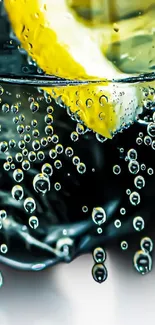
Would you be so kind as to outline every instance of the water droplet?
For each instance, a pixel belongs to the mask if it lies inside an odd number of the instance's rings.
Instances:
[[[138,176],[135,177],[134,182],[135,186],[139,189],[143,189],[141,188],[145,187],[145,180],[143,176],[138,175]]]
[[[23,181],[24,177],[24,174],[22,170],[20,169],[16,169],[15,171],[14,169],[13,176],[14,180],[17,182],[19,182]]]
[[[127,152],[127,156],[129,160],[136,160],[137,158],[137,151],[135,149],[131,149]]]
[[[126,241],[122,241],[121,244],[122,251],[123,250],[127,250],[128,246],[128,243]]]
[[[144,275],[151,271],[152,267],[152,259],[150,255],[142,250],[139,250],[139,251],[135,253],[133,261],[134,263],[134,267],[135,267],[137,271],[143,275]]]
[[[19,185],[15,185],[12,189],[12,197],[17,200],[17,201],[22,199],[24,195],[24,193],[23,188]]]
[[[24,207],[26,211],[27,212],[31,214],[32,213],[33,213],[36,208],[36,203],[34,199],[30,197],[29,197],[25,199],[24,203]]]
[[[1,244],[0,249],[1,253],[6,254],[8,252],[8,248],[6,244]]]
[[[155,123],[152,122],[148,124],[147,128],[147,132],[149,136],[154,137],[155,137]]]
[[[135,206],[139,204],[140,202],[140,196],[138,192],[135,191],[131,193],[129,198],[132,205],[136,205]]]
[[[151,253],[153,249],[153,244],[152,240],[148,237],[145,237],[141,239],[140,245],[141,249],[147,253]]]
[[[93,257],[95,262],[98,263],[102,263],[104,262],[106,258],[106,254],[103,248],[99,247],[97,247],[93,252]]]
[[[128,165],[129,172],[133,174],[137,174],[139,171],[139,167],[140,169],[139,164],[136,160],[131,160]]]
[[[101,284],[103,282],[106,280],[108,275],[106,267],[102,264],[95,264],[92,269],[92,275],[95,281]]]
[[[142,231],[144,229],[145,225],[144,220],[141,216],[138,216],[134,218],[133,221],[133,226],[136,231]]]
[[[121,226],[121,221],[118,219],[116,219],[114,223],[114,224],[116,228],[120,228]]]
[[[5,210],[0,210],[0,219],[5,220],[7,218],[7,214]]]
[[[29,225],[32,229],[36,229],[39,225],[39,221],[37,217],[35,216],[31,216],[29,219]]]
[[[48,191],[50,191],[50,182],[49,178],[47,174],[39,173],[41,174],[38,174],[34,177],[33,182],[33,186],[36,192],[39,193],[45,194]]]
[[[78,162],[77,169],[78,173],[83,174],[86,172],[86,165],[84,163],[80,162],[79,164]]]
[[[58,191],[61,189],[61,184],[58,182],[57,181],[54,185],[55,190]]]
[[[70,136],[72,141],[76,142],[79,138],[79,136],[77,132],[73,131]]]
[[[48,163],[45,163],[42,167],[41,171],[44,175],[44,173],[48,175],[49,176],[51,176],[53,174],[53,170],[52,166]]]
[[[115,175],[119,175],[121,172],[121,167],[119,165],[115,165],[114,167],[113,165],[113,172]]]
[[[106,219],[106,214],[105,210],[101,207],[95,207],[97,208],[93,208],[92,215],[92,219],[94,222],[96,224],[100,226],[101,224],[105,223]]]

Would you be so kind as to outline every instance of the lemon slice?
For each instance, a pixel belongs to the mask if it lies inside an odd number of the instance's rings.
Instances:
[[[96,83],[92,83],[88,85],[83,85],[50,88],[46,89],[47,92],[52,94],[53,97],[61,99],[66,106],[70,107],[71,111],[78,114],[85,124],[96,132],[106,137],[111,138],[114,132],[121,127],[122,123],[129,123],[135,115],[135,109],[137,106],[137,99],[132,100],[133,97],[137,98],[137,87],[129,87],[124,100],[119,100],[121,87],[116,87],[112,84],[107,82],[106,79],[116,78],[121,76],[119,72],[104,56],[96,38],[92,35],[92,29],[78,21],[69,9],[66,0],[4,0],[4,4],[14,31],[21,43],[23,47],[27,52],[47,74],[54,75],[72,80],[86,81],[89,80],[96,80]],[[128,114],[125,115],[126,108],[128,108]],[[103,84],[98,81],[103,79]]]

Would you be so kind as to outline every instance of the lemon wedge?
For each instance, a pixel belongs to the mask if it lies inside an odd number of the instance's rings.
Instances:
[[[122,90],[120,86],[116,87],[111,83],[109,83],[105,80],[114,78],[121,77],[120,72],[104,57],[98,38],[94,37],[92,29],[78,21],[68,6],[66,0],[4,0],[4,5],[9,17],[12,27],[22,46],[27,52],[48,75],[53,75],[71,80],[86,81],[96,81],[96,83],[85,84],[61,87],[56,87],[53,89],[48,88],[45,90],[55,98],[60,98],[65,105],[68,106],[73,113],[77,113],[87,127],[108,138],[112,138],[113,133],[121,127],[122,123],[127,123],[131,121],[135,115],[135,109],[137,106],[137,99],[131,100],[137,97],[137,87],[131,87],[127,90],[126,95],[119,100],[120,94]],[[128,114],[125,115],[126,108],[128,108]]]

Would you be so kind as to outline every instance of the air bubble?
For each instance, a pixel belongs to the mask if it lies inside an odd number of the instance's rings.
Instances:
[[[20,134],[24,133],[25,129],[23,124],[21,124],[17,126],[17,132]]]
[[[12,138],[9,142],[9,147],[12,149],[16,147],[16,141],[13,139]]]
[[[37,102],[33,102],[30,104],[30,108],[32,112],[32,113],[36,113],[39,109],[39,104]]]
[[[92,269],[92,275],[95,281],[101,284],[102,283],[106,280],[108,275],[106,267],[102,264],[95,264]]]
[[[126,192],[127,195],[130,195],[131,194],[131,190],[129,189],[127,189]]]
[[[44,173],[48,175],[49,176],[51,176],[53,174],[53,170],[52,166],[48,163],[45,163],[42,167],[41,171],[44,175]]]
[[[115,175],[119,175],[121,172],[121,167],[119,165],[115,165],[114,167],[113,165],[113,172]]]
[[[13,123],[16,124],[20,121],[19,120],[18,116],[17,116],[13,118]]]
[[[97,133],[96,134],[96,138],[99,142],[103,143],[108,139],[103,136]]]
[[[30,134],[25,134],[24,137],[24,141],[28,143],[31,141],[31,137]]]
[[[28,154],[28,159],[30,162],[34,162],[36,159],[36,153],[34,151],[30,151]]]
[[[54,134],[52,137],[52,141],[55,145],[56,144],[59,142],[59,138],[58,135]]]
[[[37,138],[41,135],[40,134],[38,129],[34,129],[32,132],[32,136],[36,138]]]
[[[120,228],[121,226],[121,222],[118,218],[117,220],[115,220],[114,224],[116,228]]]
[[[152,144],[152,140],[150,136],[145,136],[144,139],[144,144],[148,146]]]
[[[121,249],[123,250],[127,250],[128,246],[128,243],[126,241],[122,241],[121,244]]]
[[[38,228],[39,224],[39,221],[37,217],[35,216],[31,216],[29,219],[29,226],[33,229],[34,229]]]
[[[56,150],[58,154],[62,154],[64,149],[62,145],[61,144],[57,144],[55,147]]]
[[[151,271],[152,267],[152,259],[150,255],[142,250],[139,250],[139,251],[135,253],[133,261],[135,269],[140,273],[143,275],[144,275]]]
[[[134,180],[134,185],[139,189],[143,189],[141,188],[145,187],[145,180],[143,176],[137,175],[139,176],[136,176]]]
[[[72,160],[73,164],[77,166],[80,162],[80,158],[78,156],[74,156]]]
[[[57,157],[57,153],[55,149],[52,149],[49,151],[49,155],[51,159],[55,159]]]
[[[25,199],[24,203],[24,207],[26,212],[31,214],[32,213],[33,213],[36,208],[36,203],[34,199],[30,197],[29,197]]]
[[[106,254],[103,248],[99,247],[97,247],[93,252],[93,257],[95,262],[98,263],[104,263],[104,262],[106,258]]]
[[[52,126],[46,126],[45,129],[45,133],[48,137],[49,136],[53,135],[53,131],[54,133],[53,128]]]
[[[44,120],[47,125],[51,125],[53,122],[53,116],[50,114],[49,114],[45,116]]]
[[[38,174],[34,177],[33,182],[33,186],[36,192],[39,193],[45,194],[48,191],[50,191],[50,181],[48,175],[43,173],[39,173],[41,174]]]
[[[154,174],[154,170],[152,168],[148,168],[147,172],[149,176],[150,175],[153,175]]]
[[[18,105],[12,105],[11,108],[11,112],[15,114],[17,114],[19,112],[19,108]]]
[[[4,153],[6,153],[8,150],[8,143],[5,141],[1,142],[0,143],[0,151]]]
[[[79,123],[77,123],[76,130],[76,131],[79,135],[84,134],[84,132],[85,130],[83,125]]]
[[[136,231],[142,231],[144,229],[145,225],[144,219],[140,216],[138,216],[134,218],[133,221],[133,226]]]
[[[101,227],[98,227],[97,229],[97,233],[100,234],[102,234],[103,231]]]
[[[84,213],[88,212],[88,207],[87,206],[83,206],[82,209],[82,210]]]
[[[22,200],[23,196],[24,196],[24,192],[22,187],[19,185],[15,185],[12,189],[12,197],[17,200],[17,201]]]
[[[56,160],[54,163],[54,167],[57,169],[60,169],[62,166],[62,162],[60,160]]]
[[[22,162],[23,159],[23,155],[21,153],[17,153],[15,157],[17,162]]]
[[[24,149],[25,147],[25,141],[24,140],[20,140],[18,143],[18,147],[21,149]]]
[[[2,109],[3,113],[8,113],[10,109],[9,104],[6,103],[2,105]]]
[[[5,171],[9,171],[10,169],[10,163],[9,162],[5,162],[3,165],[3,167]]]
[[[74,152],[72,148],[71,147],[67,147],[65,150],[65,152],[66,156],[71,157],[73,156]]]
[[[40,148],[40,141],[38,140],[34,140],[32,143],[32,147],[34,151],[38,151]]]
[[[2,86],[0,86],[0,96],[2,96],[4,92],[4,90]]]
[[[131,149],[127,152],[127,156],[129,160],[136,160],[137,158],[137,151],[135,149]]]
[[[145,171],[146,167],[146,165],[145,164],[141,164],[141,170],[144,171]]]
[[[31,122],[31,126],[34,127],[36,127],[38,123],[37,120],[33,119]]]
[[[52,114],[54,112],[54,108],[52,106],[48,106],[47,108],[47,112],[48,114]]]
[[[30,169],[30,162],[27,160],[23,160],[22,165],[22,169],[25,170],[25,171]]]
[[[45,155],[43,151],[38,151],[37,156],[38,160],[43,161],[45,159]]]
[[[139,204],[140,202],[140,196],[138,192],[135,191],[131,193],[129,198],[132,205],[136,205],[135,206]]]
[[[137,145],[141,145],[143,143],[143,139],[141,137],[137,137],[136,140]]]
[[[74,142],[78,141],[79,137],[78,133],[74,131],[73,131],[70,136],[72,141],[74,141]]]
[[[145,237],[141,239],[140,245],[141,249],[147,253],[151,253],[153,249],[153,244],[152,240],[148,237]]]
[[[41,138],[41,142],[40,140],[42,146],[44,147],[47,146],[48,142],[46,137]]]
[[[4,210],[0,210],[0,219],[5,220],[7,217],[7,212]]]
[[[77,166],[77,169],[78,173],[83,174],[86,172],[86,165],[84,163],[80,162]]]
[[[92,107],[93,103],[93,100],[90,98],[89,97],[86,101],[86,105],[88,109],[89,108]]]
[[[136,160],[131,160],[128,165],[129,172],[133,174],[137,174],[139,171],[139,167],[140,169],[139,164]]]
[[[1,244],[0,248],[0,252],[4,254],[6,254],[8,252],[8,248],[6,244]]]
[[[57,181],[54,185],[55,190],[58,191],[61,189],[61,184],[58,182]]]
[[[147,128],[147,132],[149,136],[154,137],[155,137],[155,123],[152,122],[148,124]]]
[[[104,95],[103,95],[99,98],[99,102],[101,106],[103,106],[108,103],[108,97]]]
[[[121,208],[120,210],[120,214],[123,215],[127,214],[126,213],[126,209],[125,208]]]
[[[15,181],[20,183],[21,182],[22,182],[24,178],[24,174],[22,170],[20,169],[16,169],[15,171],[14,169],[13,176],[13,177]]]
[[[95,207],[97,208],[93,208],[92,215],[92,219],[94,223],[100,226],[101,224],[105,223],[106,219],[106,214],[105,210],[101,207]]]

